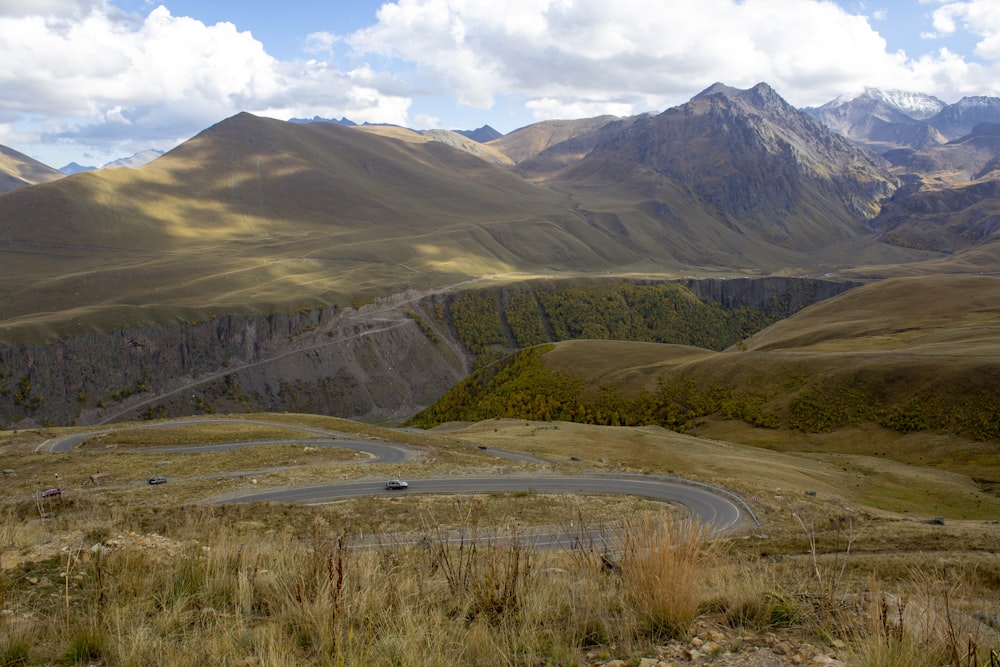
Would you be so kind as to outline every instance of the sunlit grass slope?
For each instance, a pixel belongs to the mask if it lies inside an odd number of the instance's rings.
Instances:
[[[165,320],[218,310],[292,308],[304,302],[346,304],[413,288],[440,287],[472,277],[528,269],[589,271],[633,264],[643,259],[635,250],[587,224],[566,199],[472,155],[437,142],[403,142],[330,124],[297,125],[241,114],[220,123],[140,170],[113,170],[83,174],[0,196],[0,249],[5,266],[2,286],[7,297],[0,309],[0,318],[7,327],[28,320],[58,329],[79,321],[106,329],[154,316]]]
[[[62,173],[17,151],[4,146],[0,146],[0,194],[24,186],[47,182],[63,178]]]
[[[935,455],[938,464],[980,469],[983,480],[1000,480],[1000,461],[996,449],[1000,431],[1000,279],[980,276],[896,279],[861,287],[806,309],[721,353],[691,347],[615,341],[573,341],[529,349],[472,375],[413,421],[424,426],[447,421],[474,421],[495,417],[565,420],[614,425],[655,424],[693,433],[721,419],[744,427],[725,431],[726,436],[775,447],[783,440],[870,429],[891,434],[890,438],[866,436],[877,448],[890,449],[889,440],[939,435],[970,444],[968,454],[950,462]],[[827,438],[855,452],[860,450],[845,439]]]

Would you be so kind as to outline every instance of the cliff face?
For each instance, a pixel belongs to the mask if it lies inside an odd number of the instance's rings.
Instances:
[[[743,307],[762,310],[769,315],[785,318],[811,304],[825,300],[861,284],[856,282],[839,282],[814,279],[794,279],[779,277],[764,278],[710,279],[687,279],[681,283],[703,300],[718,303],[725,309],[733,309]]]
[[[145,330],[125,329],[110,335],[93,334],[44,346],[0,347],[0,426],[95,424],[127,419],[212,412],[301,411],[372,420],[391,419],[409,414],[415,406],[426,406],[467,373],[466,361],[443,343],[432,343],[414,321],[398,313],[379,312],[377,318],[358,313],[333,315],[320,309],[286,314],[247,317],[227,316],[208,322]]]
[[[265,316],[224,316],[210,321],[153,329],[124,329],[112,334],[92,334],[50,344],[0,347],[0,428],[42,425],[91,425],[123,420],[221,412],[287,411],[317,413],[369,421],[400,421],[431,404],[473,369],[473,355],[453,327],[430,316],[438,298],[403,295],[353,311],[302,310]],[[850,288],[850,284],[787,278],[688,281],[682,283],[703,300],[721,303],[725,309],[748,307],[781,317]]]

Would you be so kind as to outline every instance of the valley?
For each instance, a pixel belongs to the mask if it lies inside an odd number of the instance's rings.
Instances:
[[[1000,636],[1000,271],[996,126],[988,98],[951,106],[875,92],[815,109],[796,110],[764,83],[744,91],[715,83],[683,105],[654,114],[543,122],[481,143],[464,134],[233,115],[141,167],[101,169],[62,177],[13,153],[3,153],[0,206],[0,468],[4,469],[0,530],[0,664],[206,664],[221,656],[250,664],[416,664],[450,664],[585,665],[996,664]],[[407,490],[386,490],[389,478],[408,480]]]

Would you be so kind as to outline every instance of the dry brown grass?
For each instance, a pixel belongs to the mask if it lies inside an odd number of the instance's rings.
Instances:
[[[407,475],[538,469],[488,458],[475,444],[528,452],[555,461],[546,468],[563,472],[623,470],[692,477],[761,497],[754,505],[766,522],[762,528],[711,543],[661,505],[620,497],[581,498],[530,493],[451,497],[364,498],[321,505],[204,505],[193,501],[251,485],[245,480],[172,479],[165,487],[73,488],[80,465],[150,466],[149,453],[117,451],[31,454],[32,448],[56,432],[6,434],[0,441],[0,467],[17,467],[17,475],[3,479],[7,499],[0,522],[0,588],[6,613],[0,616],[0,659],[34,662],[177,663],[254,659],[269,664],[579,664],[584,653],[626,657],[645,654],[653,644],[688,633],[696,618],[743,633],[787,632],[813,643],[843,640],[855,664],[902,664],[911,644],[943,665],[958,665],[947,652],[973,633],[981,659],[1000,643],[975,614],[1000,614],[994,603],[1000,596],[1000,530],[979,520],[959,520],[969,503],[955,498],[961,476],[862,456],[802,455],[671,433],[657,428],[630,429],[516,421],[487,422],[442,432],[408,433],[319,417],[260,415],[259,420],[325,427],[385,439],[397,433],[426,453],[403,468]],[[630,517],[618,547],[572,553],[529,550],[533,532]],[[258,484],[280,486],[324,479],[386,476],[388,467],[312,460],[276,444],[276,461],[293,455],[304,467],[267,475]],[[260,461],[266,446],[221,454],[169,455],[191,474]],[[911,518],[876,507],[901,501],[878,497],[909,485],[940,499],[944,525],[927,524],[918,498],[906,499]],[[884,591],[887,600],[907,599],[907,613],[923,619],[895,643],[894,616],[880,615],[877,598]],[[30,494],[51,481],[55,469],[71,492],[43,504]],[[225,428],[212,426],[205,439],[225,439]],[[447,546],[433,540],[444,533],[461,541]],[[392,545],[398,535],[417,546]],[[853,532],[847,554],[846,520]]]
[[[264,661],[268,664],[581,664],[583,652],[622,656],[641,655],[670,637],[687,634],[698,617],[732,628],[742,634],[779,630],[812,641],[845,640],[854,665],[902,665],[915,649],[934,659],[920,664],[960,665],[949,651],[973,636],[982,658],[997,638],[976,621],[977,613],[994,614],[999,580],[990,589],[962,574],[933,567],[913,568],[907,579],[893,583],[850,573],[836,595],[816,595],[808,560],[759,558],[740,541],[708,543],[700,528],[659,513],[637,513],[609,552],[532,551],[530,535],[512,526],[495,534],[481,503],[471,502],[457,543],[437,542],[441,529],[426,523],[424,544],[353,549],[359,534],[318,508],[288,508],[296,518],[267,524],[251,520],[253,509],[179,508],[170,515],[96,505],[58,513],[46,528],[50,535],[76,524],[85,531],[54,546],[47,558],[0,570],[4,592],[0,656],[9,664],[21,656],[28,663],[91,661],[112,664]],[[17,538],[7,529],[0,533],[5,551],[20,551]],[[906,622],[903,630],[896,616],[896,600],[905,600]],[[3,525],[27,523],[9,510]]]
[[[521,451],[570,466],[577,465],[592,469],[665,474],[719,483],[745,495],[761,497],[760,511],[781,510],[793,502],[813,502],[806,492],[816,492],[816,502],[832,507],[863,507],[916,518],[944,515],[952,518],[989,519],[1000,517],[1000,497],[981,488],[967,475],[897,462],[880,455],[815,454],[811,452],[837,450],[833,437],[807,436],[812,443],[802,455],[796,451],[799,440],[781,443],[782,433],[759,429],[752,431],[777,442],[746,446],[723,440],[676,433],[657,427],[602,427],[563,422],[531,422],[519,420],[490,420],[449,432],[451,437],[492,447]],[[718,424],[708,433],[735,434]],[[760,448],[762,444],[776,448],[780,442],[783,452]],[[853,447],[850,433],[840,436]],[[737,424],[740,434],[751,430]],[[571,462],[573,455],[583,461]]]
[[[712,569],[709,533],[706,527],[689,521],[663,522],[647,514],[625,521],[617,550],[622,554],[616,566],[621,568],[625,599],[635,610],[643,626],[658,640],[684,637],[701,611],[708,596],[708,578],[704,575]]]

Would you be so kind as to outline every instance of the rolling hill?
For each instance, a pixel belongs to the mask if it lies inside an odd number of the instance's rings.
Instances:
[[[0,146],[0,195],[15,189],[27,186],[56,180],[63,177],[63,173],[8,147]]]
[[[976,440],[1000,442],[1000,402],[996,391],[1000,375],[1000,279],[986,276],[933,276],[891,279],[856,288],[809,307],[720,353],[689,346],[623,341],[571,341],[529,349],[472,375],[411,421],[424,427],[447,421],[477,421],[490,418],[556,419],[615,425],[657,424],[680,430],[696,429],[701,420],[711,417],[744,422],[750,427],[816,433],[875,425],[897,433],[942,432]]]
[[[392,418],[430,403],[471,367],[478,350],[411,317],[413,304],[475,285],[507,286],[529,278],[664,280],[684,276],[863,276],[997,271],[990,205],[998,199],[989,191],[941,189],[955,200],[941,221],[942,204],[925,193],[903,188],[878,159],[791,107],[766,83],[740,91],[717,83],[685,104],[656,115],[539,123],[481,145],[457,133],[418,134],[402,128],[283,122],[240,113],[213,126],[143,167],[82,173],[0,195],[0,249],[6,269],[0,279],[5,298],[0,305],[0,402],[10,424],[26,418],[108,420],[125,413],[183,412],[215,402],[226,409],[284,408]],[[923,237],[943,239],[940,246],[912,241]]]
[[[859,263],[906,262],[933,256],[876,242],[863,220],[893,185],[886,175],[835,136],[786,105],[769,87],[744,92],[718,88],[678,110],[629,122],[580,122],[564,132],[551,130],[533,148],[575,143],[597,127],[590,149],[574,147],[568,166],[544,178],[529,178],[439,141],[402,141],[334,123],[288,123],[241,114],[215,125],[143,168],[84,173],[0,196],[0,248],[10,269],[2,279],[7,299],[0,313],[0,337],[15,341],[25,326],[47,337],[88,330],[111,331],[124,325],[204,319],[214,313],[286,311],[308,304],[342,307],[413,289],[435,289],[492,274],[677,274],[694,270],[760,274],[818,272]],[[713,132],[720,113],[739,129],[726,135]],[[512,138],[510,134],[482,149],[490,152]]]
[[[392,140],[333,124],[297,125],[243,114],[219,123],[144,168],[81,174],[0,197],[0,250],[6,257],[4,326],[36,317],[70,320],[92,319],[93,327],[105,331],[144,320],[142,312],[155,313],[157,321],[174,321],[185,308],[205,313],[232,310],[247,312],[312,303],[345,305],[411,288],[438,287],[479,275],[536,269],[548,265],[571,270],[607,269],[636,261],[639,253],[589,227],[559,194],[540,188],[503,169],[436,141],[416,144]]]

